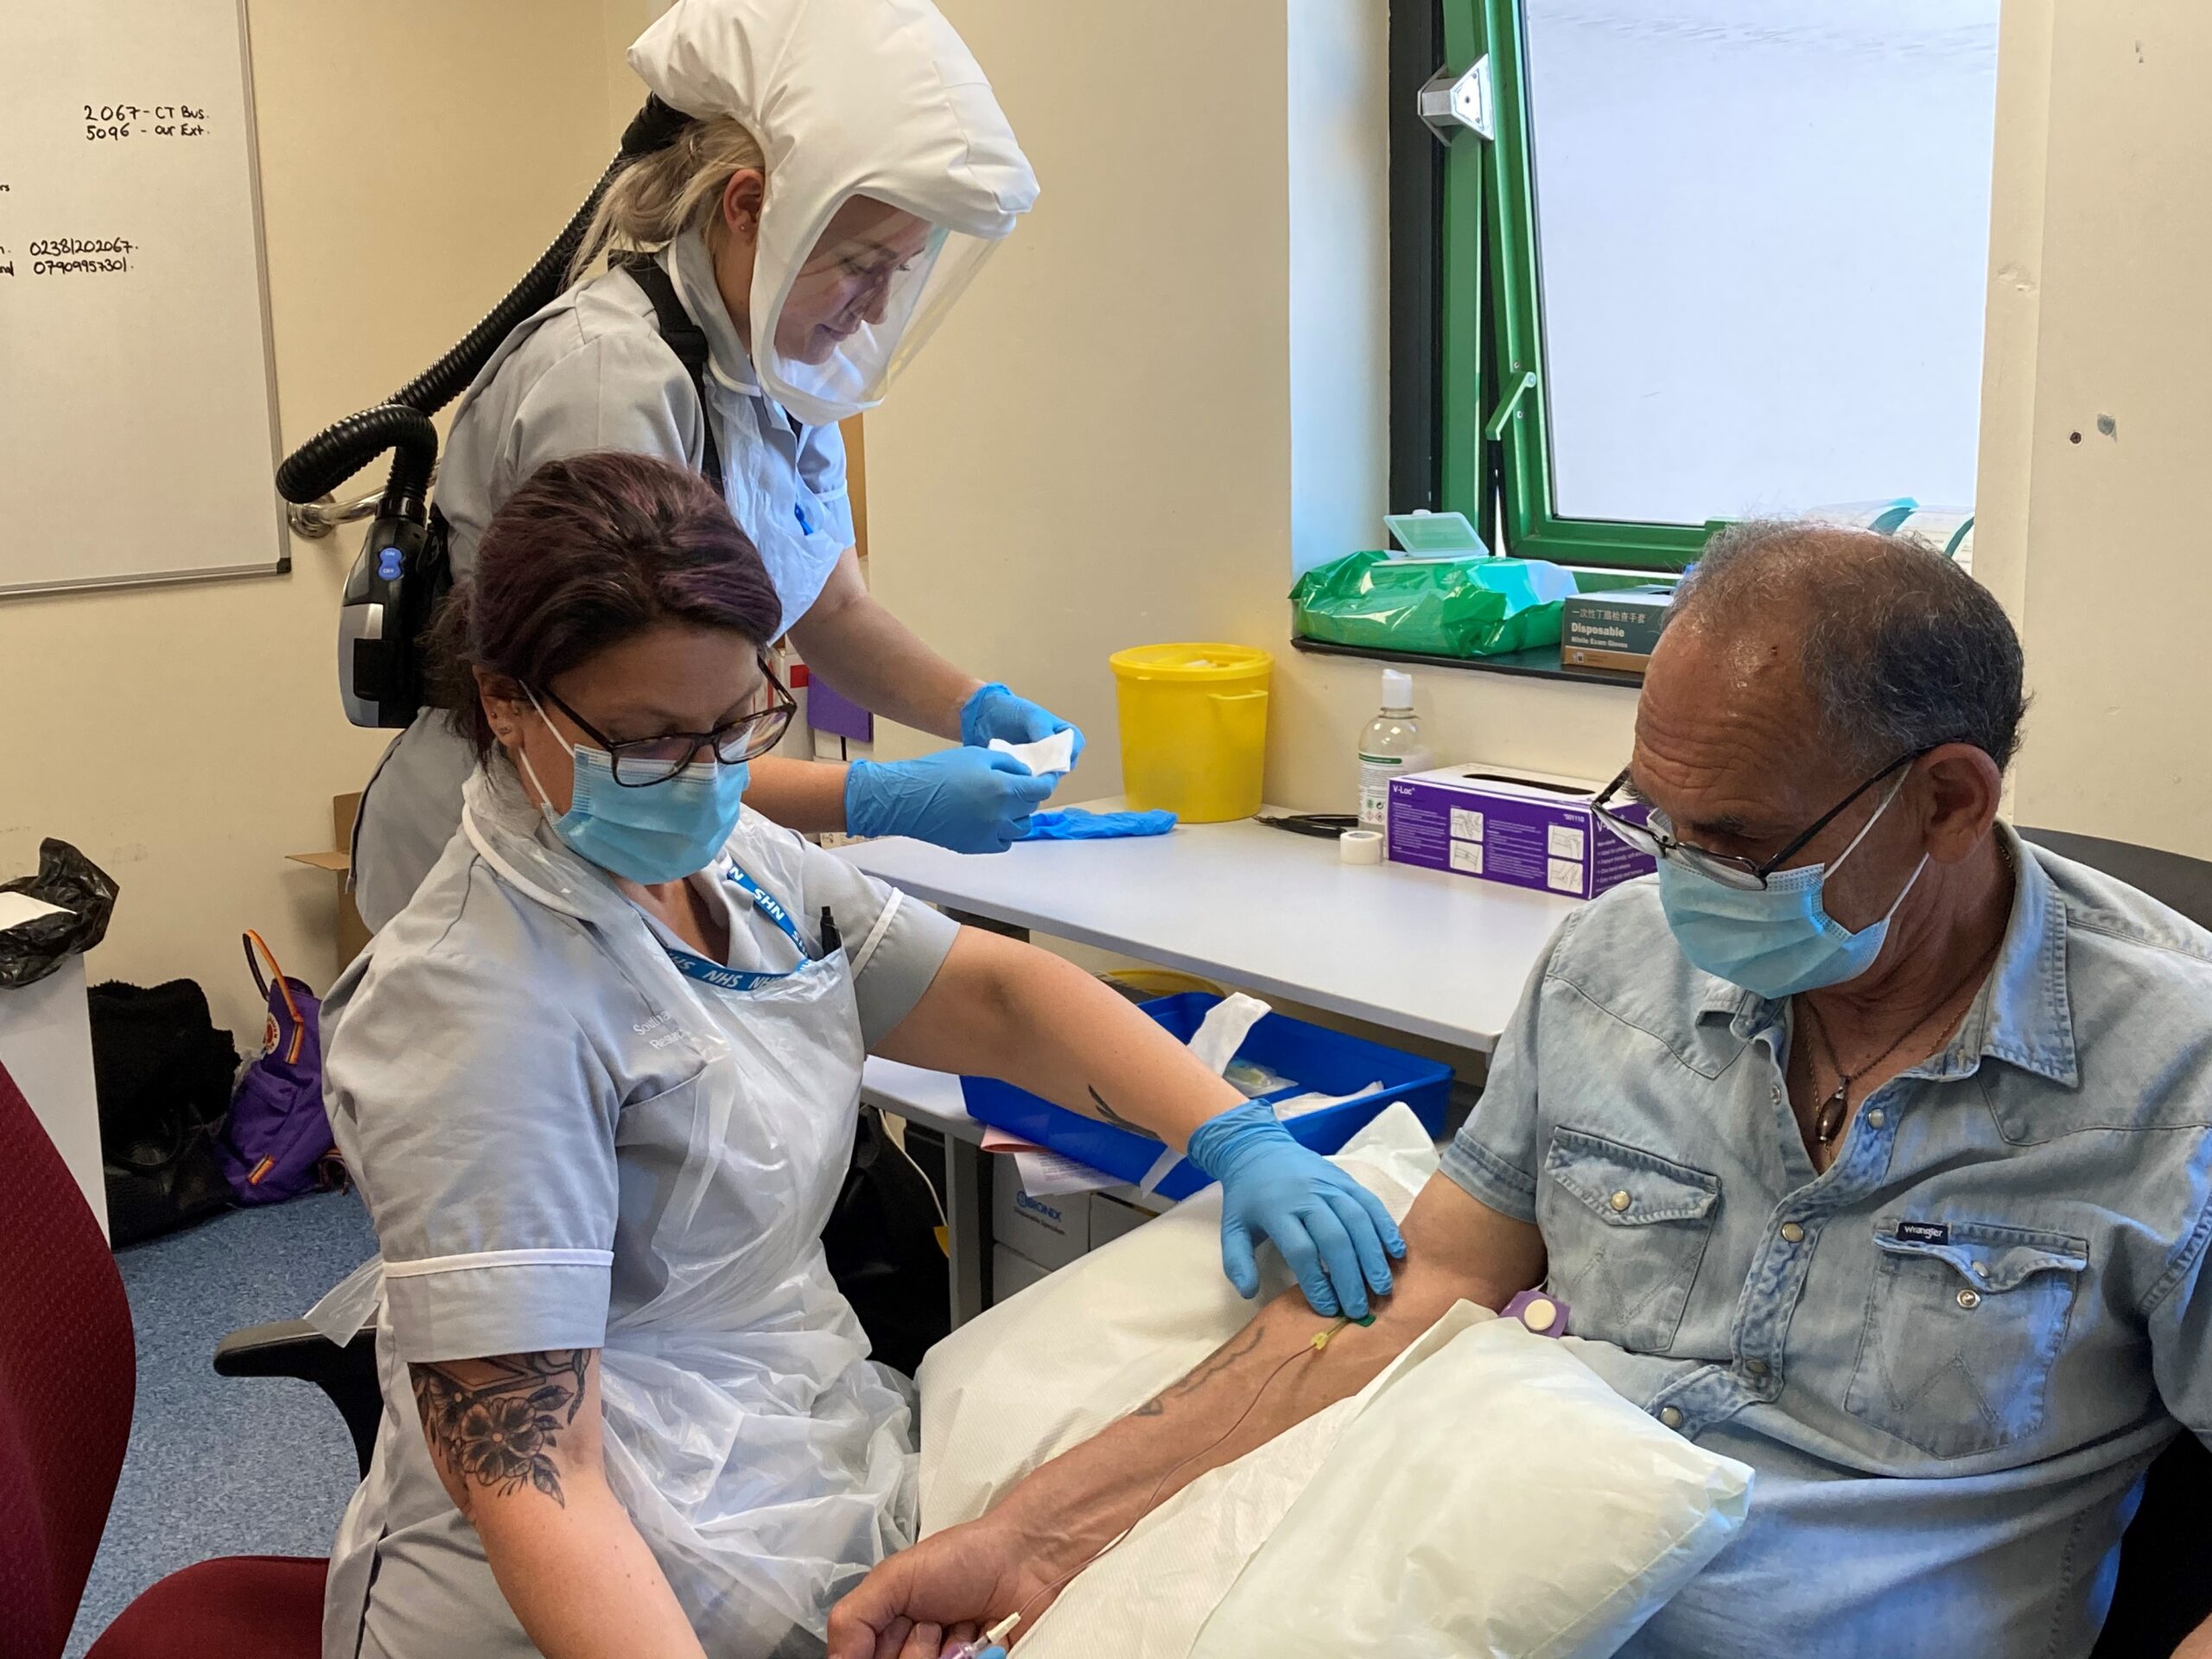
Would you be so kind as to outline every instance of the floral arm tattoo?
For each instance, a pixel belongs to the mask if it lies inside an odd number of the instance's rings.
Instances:
[[[559,1434],[574,1422],[582,1402],[594,1350],[532,1352],[471,1360],[410,1364],[410,1370],[417,1406],[434,1456],[461,1484],[511,1497],[529,1485],[566,1507],[553,1454]]]

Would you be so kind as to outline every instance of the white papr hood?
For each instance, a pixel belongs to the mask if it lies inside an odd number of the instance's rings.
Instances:
[[[1033,203],[1039,187],[982,70],[950,25],[928,0],[680,0],[630,48],[629,63],[655,93],[686,115],[735,117],[760,141],[768,169],[750,298],[751,350],[764,389],[804,423],[823,424],[873,407],[989,251]],[[860,197],[924,220],[904,257],[868,278],[874,286],[829,350],[808,347],[778,337],[786,304],[803,271],[836,270],[845,254],[821,245],[834,217]]]

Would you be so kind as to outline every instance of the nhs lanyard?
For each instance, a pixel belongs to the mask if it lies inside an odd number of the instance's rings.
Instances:
[[[797,948],[802,959],[799,968],[782,972],[738,969],[712,962],[681,946],[664,942],[664,947],[675,966],[688,977],[726,992],[747,993],[772,982],[793,977],[815,960],[785,906],[734,865],[725,879],[747,895],[754,909],[769,919]],[[823,912],[823,957],[838,946],[833,921],[826,906]]]

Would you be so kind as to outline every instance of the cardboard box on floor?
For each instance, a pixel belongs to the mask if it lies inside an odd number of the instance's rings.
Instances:
[[[338,914],[337,929],[338,969],[341,973],[365,948],[371,936],[357,909],[349,887],[350,855],[353,825],[362,797],[358,791],[334,797],[332,804],[333,849],[289,855],[289,861],[334,872],[338,882]]]

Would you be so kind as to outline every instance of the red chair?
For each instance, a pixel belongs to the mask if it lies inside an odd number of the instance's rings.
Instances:
[[[128,1303],[109,1248],[72,1177],[6,1070],[0,1067],[0,1659],[57,1659],[63,1651],[112,1499],[127,1445],[135,1392],[135,1346]],[[319,1558],[239,1557],[206,1561],[164,1578],[137,1598],[92,1646],[92,1659],[317,1659],[326,1562]]]

